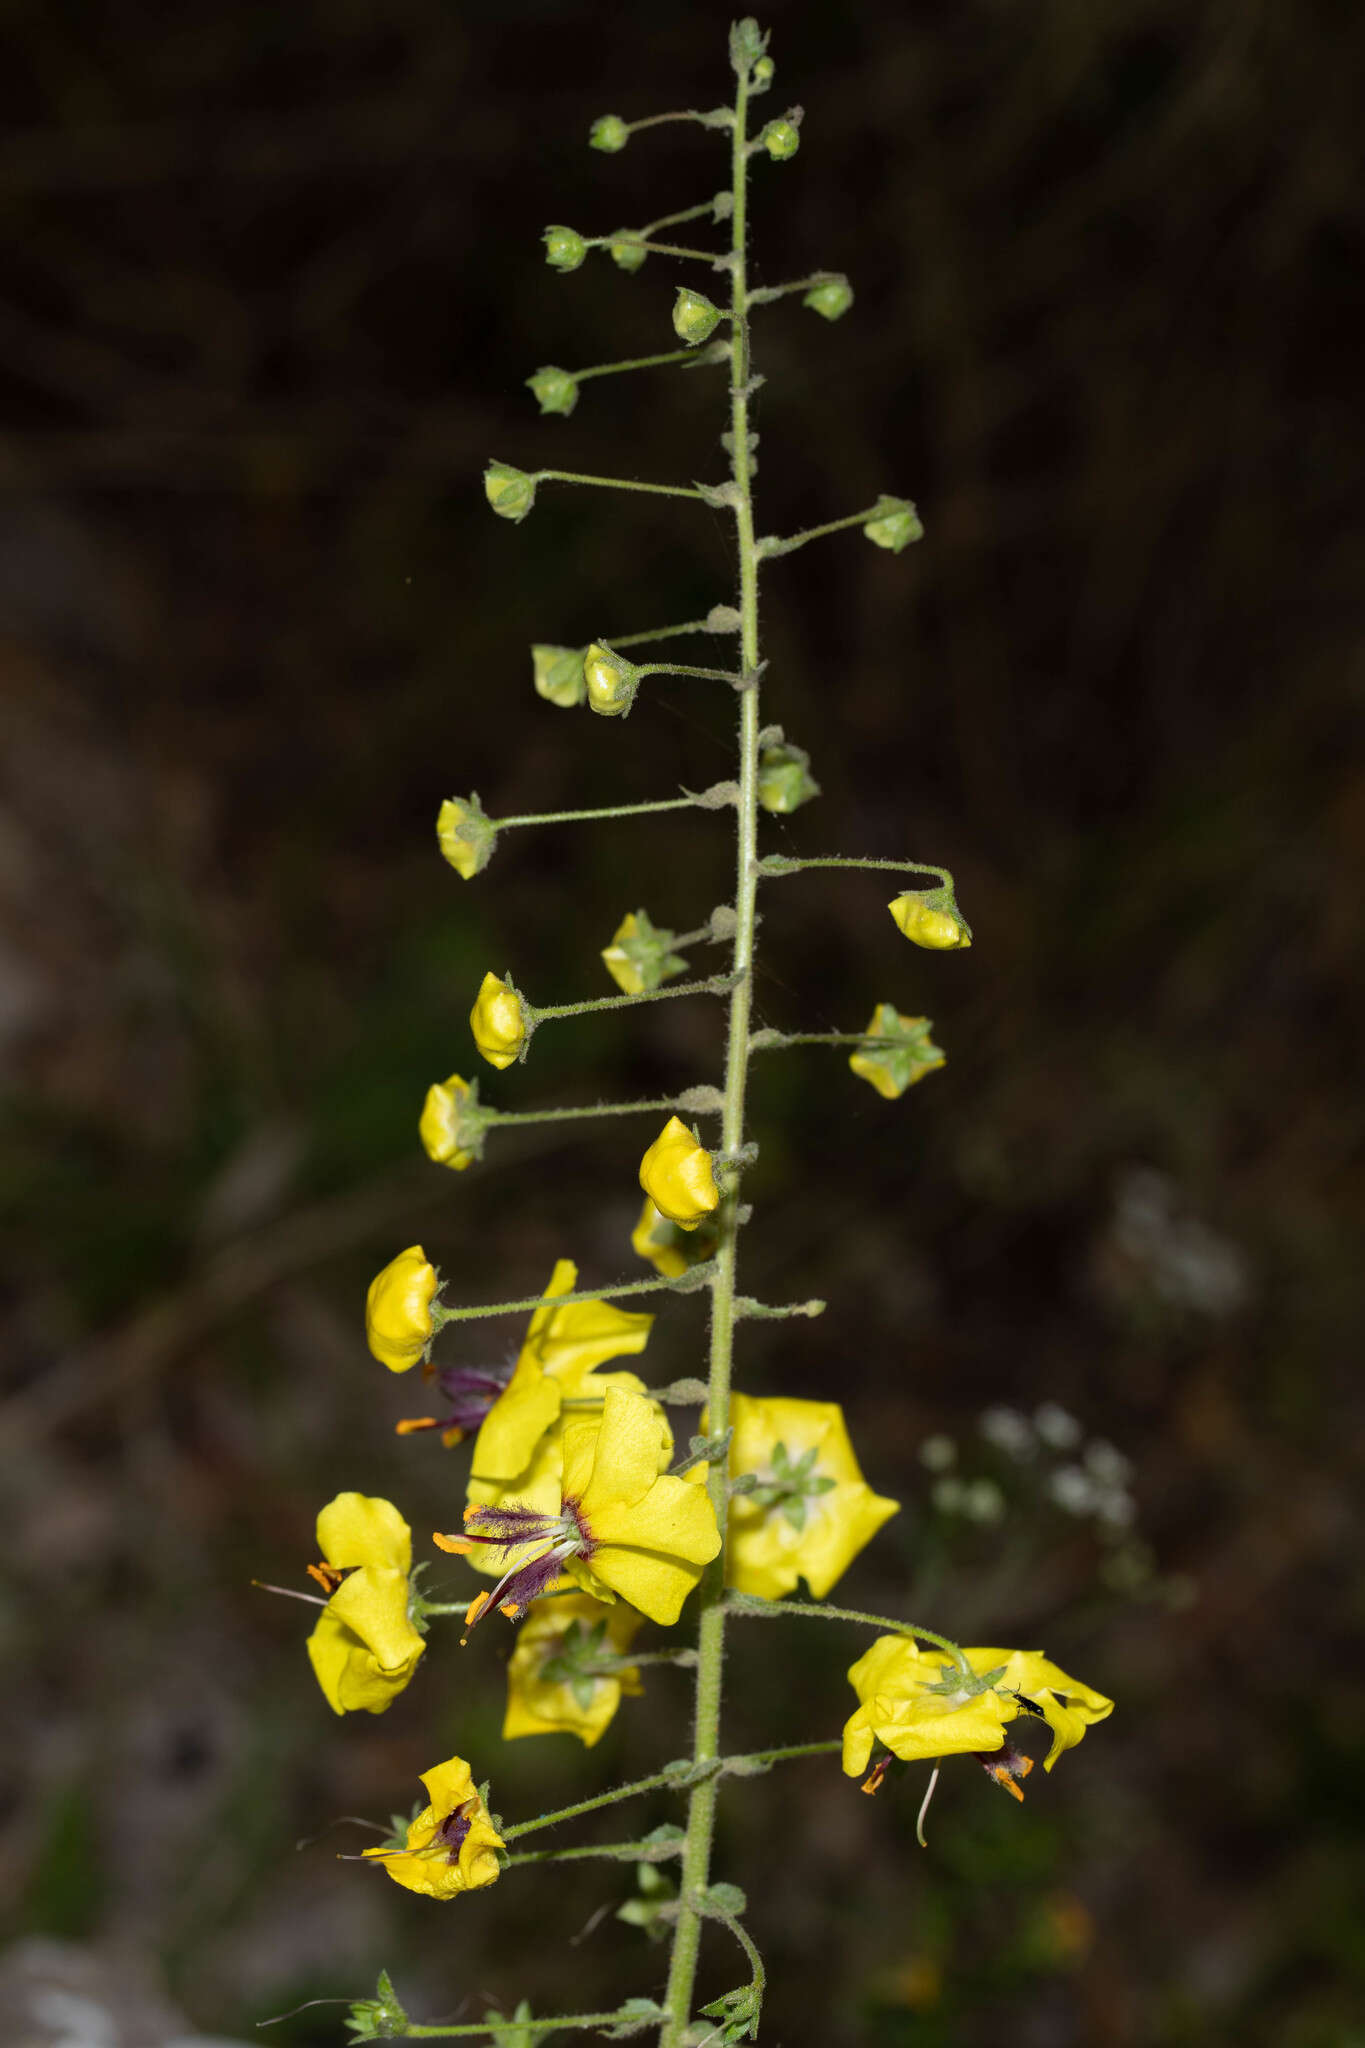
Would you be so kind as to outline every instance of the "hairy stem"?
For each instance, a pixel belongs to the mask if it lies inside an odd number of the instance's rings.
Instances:
[[[732,138],[731,397],[730,440],[739,573],[742,669],[755,675],[759,668],[758,609],[758,558],[754,533],[749,436],[750,359],[746,271],[747,70],[739,71]],[[740,793],[736,821],[737,851],[736,918],[721,1149],[733,1155],[743,1148],[755,926],[759,693],[757,679],[741,696],[739,710]],[[674,1929],[660,2048],[681,2048],[690,2020],[703,1919],[692,1902],[708,1884],[718,1782],[711,1776],[694,1786],[690,1796],[680,1884],[681,1899]],[[707,1427],[720,1437],[728,1427],[736,1289],[738,1194],[733,1188],[725,1195],[721,1235],[711,1282],[712,1320]],[[725,1623],[725,1548],[701,1584],[693,1757],[700,1764],[718,1755]],[[727,1476],[723,1463],[712,1464],[707,1484],[720,1529],[725,1532],[728,1511]]]

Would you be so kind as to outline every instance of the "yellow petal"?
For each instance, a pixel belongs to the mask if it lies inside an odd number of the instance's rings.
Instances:
[[[778,1502],[762,1507],[741,1494],[732,1503],[726,1567],[727,1585],[773,1600],[793,1590],[804,1577],[814,1597],[822,1600],[857,1555],[899,1507],[899,1502],[875,1494],[863,1479],[839,1405],[782,1397],[732,1396],[729,1470],[732,1477],[751,1472],[771,1478],[773,1453],[780,1442],[793,1462],[814,1451],[811,1477],[834,1482],[823,1492],[804,1496],[804,1527],[795,1529]],[[706,1434],[708,1419],[704,1413],[701,1428]]]
[[[595,1746],[613,1718],[623,1694],[641,1691],[638,1672],[632,1669],[593,1678],[590,1702],[582,1706],[569,1681],[546,1679],[543,1666],[557,1655],[566,1634],[577,1621],[590,1626],[605,1619],[604,1649],[619,1655],[627,1651],[643,1617],[624,1606],[607,1606],[581,1592],[536,1604],[519,1631],[508,1669],[508,1697],[502,1737],[506,1740],[561,1731],[575,1735],[588,1747]]]
[[[471,1469],[482,1478],[509,1481],[529,1466],[539,1441],[559,1416],[562,1396],[558,1384],[547,1378],[534,1358],[524,1351],[506,1388],[491,1407],[477,1434]]]
[[[992,1650],[972,1650],[967,1653],[975,1666],[977,1658],[985,1659],[979,1668],[988,1670],[1003,1662],[1007,1668],[998,1683],[1002,1690],[1016,1691],[1038,1705],[1054,1737],[1043,1767],[1050,1772],[1061,1752],[1078,1744],[1088,1727],[1107,1718],[1113,1710],[1113,1701],[1065,1673],[1040,1652]]]
[[[319,1551],[329,1564],[342,1569],[360,1565],[391,1566],[406,1576],[411,1566],[411,1529],[393,1503],[381,1497],[367,1497],[354,1491],[338,1494],[318,1514],[316,1528]]]
[[[675,1114],[643,1156],[639,1173],[640,1185],[662,1214],[685,1230],[692,1230],[719,1205],[719,1197],[709,1152],[701,1146],[695,1135]]]
[[[433,1084],[428,1091],[419,1123],[419,1136],[427,1154],[434,1162],[443,1164],[455,1171],[464,1171],[477,1157],[476,1151],[461,1144],[460,1116],[462,1108],[470,1094],[470,1086],[459,1074],[453,1074],[442,1083]]]
[[[372,1354],[394,1372],[406,1371],[419,1361],[434,1331],[430,1307],[438,1285],[438,1274],[419,1245],[404,1250],[379,1273],[368,1288],[366,1308],[366,1335]]]
[[[408,1827],[406,1850],[367,1849],[362,1854],[383,1862],[389,1876],[405,1888],[437,1898],[448,1898],[495,1881],[501,1869],[496,1851],[503,1845],[476,1790],[468,1764],[458,1756],[422,1775],[431,1802]],[[459,1808],[468,1808],[469,1829],[454,1861],[441,1844],[432,1845],[442,1822]]]
[[[505,1069],[519,1058],[526,1039],[526,1025],[519,997],[514,989],[490,971],[485,976],[470,1014],[471,1028],[478,1051],[494,1068]]]
[[[383,1712],[409,1681],[426,1647],[408,1617],[409,1585],[406,1571],[377,1567],[364,1567],[351,1573],[330,1600],[307,1643],[310,1660],[324,1695],[337,1714],[356,1711]]]
[[[613,1386],[605,1394],[601,1418],[590,1443],[585,1443],[581,1425],[572,1424],[565,1429],[564,1492],[578,1501],[583,1514],[591,1524],[603,1510],[638,1504],[659,1479],[659,1461],[667,1429],[658,1410],[647,1398]]]
[[[558,1260],[541,1306],[533,1314],[521,1356],[533,1355],[543,1370],[559,1382],[567,1395],[575,1392],[584,1376],[611,1358],[638,1354],[646,1347],[654,1316],[621,1311],[608,1301],[579,1302],[557,1305],[555,1297],[572,1291],[578,1279],[577,1268],[571,1260]]]

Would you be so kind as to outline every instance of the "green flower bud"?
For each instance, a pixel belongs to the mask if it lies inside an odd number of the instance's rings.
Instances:
[[[625,716],[630,712],[638,687],[638,669],[601,643],[591,643],[584,656],[583,669],[586,697],[590,709],[604,716]]]
[[[766,55],[759,58],[753,67],[751,89],[755,93],[764,91],[770,86],[775,74],[775,66],[773,60]]]
[[[847,277],[841,275],[822,281],[805,294],[802,302],[805,307],[815,311],[829,321],[837,320],[851,307],[854,297],[853,291]]]
[[[877,1004],[863,1040],[848,1062],[853,1073],[868,1081],[884,1099],[893,1100],[945,1063],[945,1054],[930,1040],[931,1022],[926,1018],[901,1015],[891,1004]]]
[[[592,124],[589,137],[589,146],[605,153],[617,153],[624,149],[629,138],[629,127],[622,118],[613,113],[597,118]]]
[[[625,230],[609,243],[609,252],[613,261],[621,270],[632,273],[639,270],[645,261],[648,252],[644,243],[637,239],[624,238]]]
[[[581,235],[571,227],[553,224],[545,230],[543,235],[547,264],[562,272],[570,272],[581,266],[587,254],[587,245]]]
[[[689,963],[670,950],[676,935],[672,930],[654,927],[646,911],[642,909],[626,916],[617,928],[610,946],[602,951],[601,957],[610,975],[625,994],[636,995],[658,988],[664,979],[684,971]]]
[[[794,157],[801,145],[797,126],[791,119],[783,117],[769,122],[762,132],[759,139],[773,161],[783,161]]]
[[[465,798],[453,797],[444,801],[438,814],[436,831],[442,855],[463,878],[470,879],[486,867],[495,849],[497,833],[495,824],[483,812],[476,793]]]
[[[688,288],[679,288],[673,311],[673,324],[678,337],[689,347],[698,346],[709,339],[723,316],[721,310],[704,295]]]
[[[568,416],[576,406],[579,390],[577,379],[569,372],[555,366],[542,366],[525,382],[538,401],[541,413]]]
[[[773,814],[789,814],[819,794],[821,788],[808,773],[809,756],[806,751],[786,740],[780,728],[773,728],[762,738],[758,785],[758,801],[763,808]]]
[[[535,691],[545,700],[562,708],[573,708],[585,702],[584,650],[548,644],[536,644],[531,647]]]
[[[972,931],[960,914],[951,885],[943,885],[930,890],[904,892],[888,905],[893,920],[903,935],[913,943],[930,950],[952,950],[969,948],[972,942]]]
[[[862,529],[866,537],[880,547],[899,553],[909,544],[922,538],[924,530],[913,502],[884,495],[879,500],[873,516]]]
[[[536,478],[520,469],[492,460],[484,469],[484,482],[487,502],[495,514],[519,523],[533,507],[535,497]]]
[[[730,52],[732,68],[739,73],[750,73],[762,59],[769,36],[760,29],[755,17],[745,17],[730,26]]]

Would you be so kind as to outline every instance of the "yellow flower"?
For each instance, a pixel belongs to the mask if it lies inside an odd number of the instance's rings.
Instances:
[[[500,1874],[498,1852],[504,1845],[474,1784],[468,1763],[457,1756],[421,1775],[431,1803],[409,1824],[405,1849],[371,1848],[362,1853],[383,1863],[390,1877],[408,1889],[442,1900],[493,1883]]]
[[[664,1217],[688,1231],[695,1229],[703,1218],[718,1208],[719,1197],[709,1153],[699,1142],[694,1133],[674,1114],[642,1159],[639,1176],[641,1186]]]
[[[680,1278],[691,1266],[708,1260],[715,1252],[718,1236],[714,1226],[695,1227],[695,1234],[686,1234],[681,1227],[662,1215],[651,1198],[647,1195],[630,1241],[637,1254],[652,1263],[664,1278]]]
[[[608,1607],[587,1595],[575,1592],[536,1605],[520,1629],[508,1669],[508,1698],[502,1734],[505,1740],[560,1731],[574,1734],[588,1747],[595,1745],[613,1719],[623,1695],[636,1695],[643,1691],[635,1667],[606,1672],[593,1669],[596,1660],[626,1654],[643,1618],[621,1603]]]
[[[513,987],[489,971],[485,976],[470,1015],[470,1022],[476,1046],[483,1057],[496,1068],[505,1069],[522,1055],[527,1036],[526,1022],[519,996]]]
[[[419,1123],[419,1136],[429,1158],[456,1171],[462,1171],[482,1156],[485,1113],[479,1107],[477,1082],[467,1082],[457,1074],[452,1074],[442,1083],[433,1084],[428,1091]]]
[[[644,1395],[620,1386],[607,1388],[599,1421],[578,1417],[563,1425],[563,1470],[558,1514],[542,1512],[516,1501],[467,1507],[463,1535],[435,1539],[443,1549],[467,1553],[480,1546],[506,1554],[507,1568],[494,1592],[477,1596],[466,1617],[471,1626],[494,1604],[515,1619],[566,1572],[586,1591],[610,1603],[618,1594],[653,1620],[671,1626],[705,1566],[722,1545],[709,1496],[701,1487],[660,1470],[670,1433],[656,1407]]]
[[[972,943],[972,932],[958,910],[952,890],[947,885],[927,891],[911,891],[903,893],[889,903],[888,908],[897,927],[908,940],[922,947],[933,950],[967,949]]]
[[[684,971],[689,962],[670,951],[675,937],[674,931],[654,926],[645,910],[625,915],[614,935],[611,945],[602,951],[601,957],[611,977],[627,995],[636,995],[657,988],[665,978]]]
[[[892,1004],[878,1003],[868,1024],[864,1041],[848,1060],[853,1073],[869,1082],[884,1099],[893,1100],[945,1063],[945,1054],[929,1038],[932,1027],[928,1018],[907,1016],[896,1011]]]
[[[586,700],[590,709],[604,716],[627,716],[632,706],[639,686],[639,671],[636,665],[617,655],[603,643],[594,642],[585,650],[583,672]]]
[[[1021,1715],[1044,1719],[1054,1738],[1044,1764],[1050,1772],[1059,1754],[1079,1741],[1088,1726],[1109,1716],[1114,1702],[1070,1677],[1039,1653],[983,1647],[964,1651],[972,1676],[962,1673],[946,1651],[920,1646],[908,1636],[881,1636],[847,1673],[861,1703],[844,1728],[843,1769],[851,1777],[863,1773],[876,1740],[900,1760],[935,1759],[949,1754],[994,1752],[1005,1748],[1005,1727]],[[1002,1768],[992,1773],[1020,1798],[1014,1775]]]
[[[410,1528],[388,1500],[352,1492],[338,1494],[317,1516],[317,1544],[326,1564],[310,1567],[310,1573],[331,1595],[306,1646],[314,1672],[328,1703],[338,1715],[354,1711],[383,1712],[410,1680],[426,1646],[409,1617]]]
[[[436,1328],[431,1305],[439,1283],[437,1272],[420,1246],[412,1246],[398,1255],[371,1281],[366,1301],[366,1334],[371,1353],[394,1372],[409,1370],[422,1356]]]
[[[759,1487],[732,1500],[726,1582],[741,1591],[778,1600],[804,1576],[815,1598],[822,1599],[873,1535],[899,1509],[899,1502],[875,1495],[863,1479],[839,1405],[781,1397],[758,1398],[735,1394],[731,1404],[730,1475],[757,1474]]]
[[[496,847],[496,827],[482,810],[477,793],[465,798],[453,797],[445,800],[439,810],[436,829],[441,852],[450,865],[465,879],[470,879],[486,867]]]

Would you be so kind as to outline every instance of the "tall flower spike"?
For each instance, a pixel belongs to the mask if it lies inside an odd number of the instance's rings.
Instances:
[[[725,1578],[736,1590],[778,1600],[805,1578],[814,1597],[822,1600],[865,1545],[899,1508],[898,1501],[876,1495],[863,1479],[839,1405],[784,1397],[757,1398],[734,1394],[731,1403],[730,1476],[755,1475],[757,1488],[732,1500]]]
[[[685,1230],[693,1230],[718,1207],[719,1197],[710,1154],[700,1143],[696,1135],[674,1114],[642,1158],[639,1175],[640,1185],[662,1215]]]
[[[527,1021],[519,995],[511,983],[488,971],[485,976],[470,1014],[470,1024],[476,1047],[485,1060],[498,1069],[505,1069],[522,1057],[528,1036]]]
[[[463,1758],[453,1757],[420,1777],[430,1802],[406,1829],[406,1847],[396,1850],[385,1847],[365,1849],[363,1856],[382,1862],[390,1878],[407,1889],[441,1900],[493,1883],[501,1873],[498,1851],[505,1847],[472,1780],[471,1768]]]
[[[307,1643],[309,1658],[323,1694],[337,1715],[358,1711],[383,1713],[412,1677],[426,1647],[410,1618],[411,1530],[398,1511],[388,1500],[350,1492],[337,1495],[317,1516],[316,1535],[324,1565],[309,1567],[311,1575],[331,1594]]]
[[[413,1246],[398,1255],[371,1281],[366,1300],[366,1334],[371,1353],[394,1373],[408,1370],[422,1358],[436,1327],[431,1308],[440,1280],[436,1269],[427,1259],[421,1246]]]

